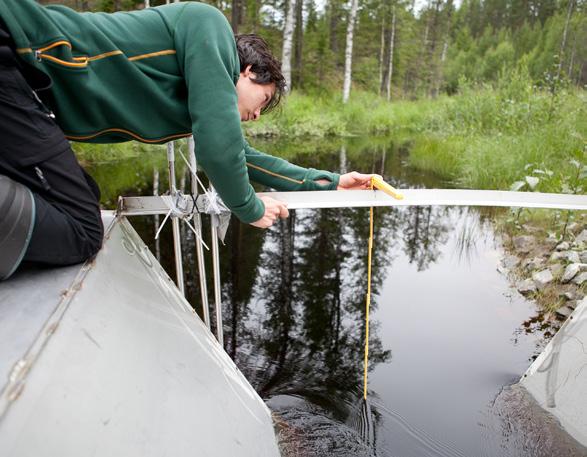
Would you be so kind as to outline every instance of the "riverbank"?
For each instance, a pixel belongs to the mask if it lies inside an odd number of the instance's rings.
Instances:
[[[518,215],[514,221],[506,217],[496,219],[497,230],[501,232],[507,254],[502,260],[501,271],[508,276],[518,292],[534,300],[544,312],[543,320],[552,322],[567,318],[587,293],[587,212],[571,212],[535,211],[523,216]]]
[[[412,138],[409,162],[414,167],[439,174],[453,182],[455,187],[485,189],[509,189],[516,184],[516,190],[532,190],[548,192],[581,192],[579,178],[584,180],[587,161],[587,92],[560,89],[554,95],[546,90],[539,90],[521,75],[496,87],[475,88],[464,86],[460,94],[427,100],[388,102],[369,93],[354,93],[349,104],[343,106],[336,95],[291,94],[281,113],[263,118],[258,122],[243,125],[248,137],[266,137],[295,140],[319,137],[354,136],[387,136]],[[580,173],[572,160],[578,162],[582,168]],[[526,176],[532,177],[527,183]]]

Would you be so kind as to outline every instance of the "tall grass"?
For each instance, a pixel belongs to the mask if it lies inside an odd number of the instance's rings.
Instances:
[[[584,192],[587,188],[578,168],[587,165],[587,99],[585,91],[561,90],[554,94],[537,88],[518,74],[509,81],[500,81],[497,87],[466,88],[458,96],[454,97],[433,115],[434,122],[427,122],[426,136],[417,141],[410,155],[410,163],[419,168],[437,171],[452,179],[458,186],[485,189],[506,189],[516,182],[525,182],[527,176],[539,179],[533,190],[558,192],[563,191]]]
[[[348,104],[343,104],[339,96],[332,93],[314,93],[302,94],[295,92],[288,96],[284,106],[276,113],[262,117],[259,121],[242,125],[247,136],[272,136],[285,138],[351,136],[375,135],[380,136],[403,130],[422,131],[422,120],[430,116],[436,107],[427,100],[391,103],[373,94],[365,92],[355,92]]]
[[[460,93],[451,97],[443,96],[433,100],[401,101],[388,102],[372,94],[355,92],[345,106],[336,94],[291,94],[281,113],[263,118],[259,122],[244,126],[249,136],[278,136],[282,138],[295,139],[313,137],[371,135],[413,135],[414,143],[409,160],[412,166],[437,173],[453,181],[456,186],[485,189],[508,189],[517,181],[524,181],[527,176],[539,177],[538,183],[532,190],[584,192],[587,188],[577,170],[576,161],[582,166],[587,165],[587,96],[585,91],[562,87],[546,89],[535,86],[524,68],[504,73],[493,86],[473,86],[462,80]]]

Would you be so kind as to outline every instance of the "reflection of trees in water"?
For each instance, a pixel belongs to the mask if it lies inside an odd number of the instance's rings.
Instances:
[[[429,207],[408,207],[403,210],[403,224],[402,237],[405,243],[403,249],[410,263],[416,263],[418,271],[426,270],[431,263],[437,260],[440,255],[440,247],[447,242],[449,237],[449,232],[452,228],[450,218],[447,217],[448,209],[441,207]]]
[[[249,317],[251,297],[253,292],[253,287],[257,274],[259,255],[263,242],[263,232],[241,223],[233,217],[225,241],[231,249],[220,249],[221,257],[220,261],[222,286],[223,320],[225,331],[225,348],[233,360],[238,363],[241,354],[239,350],[241,339],[247,341],[252,337],[244,324]]]
[[[489,212],[485,210],[485,214],[479,210],[488,208],[454,207],[450,209],[452,219],[458,218],[458,222],[454,228],[455,234],[455,253],[458,260],[461,261],[470,262],[473,257],[478,252],[478,243],[481,241],[489,241],[494,242],[494,237],[492,225],[492,220],[486,216]]]
[[[476,250],[479,241],[493,239],[493,232],[490,219],[479,214],[478,210],[468,207],[409,207],[399,209],[404,226],[402,236],[404,243],[403,250],[410,262],[416,264],[418,271],[423,271],[440,258],[442,246],[447,243],[452,233],[455,237],[455,249],[453,253],[459,261],[470,261]]]
[[[221,250],[226,349],[261,395],[268,397],[280,394],[298,395],[324,407],[341,420],[345,419],[359,395],[362,382],[365,300],[367,281],[368,209],[298,211],[268,231],[260,232],[233,220],[228,237],[229,250]],[[441,215],[423,208],[426,217],[415,232],[409,228],[414,222],[404,211],[388,208],[376,208],[375,213],[375,235],[372,278],[372,307],[376,309],[379,291],[392,262],[391,252],[411,242],[416,247],[410,260],[420,262],[423,268],[438,257],[438,243],[445,242],[448,228],[442,224]],[[390,351],[383,348],[377,332],[377,323],[372,323],[370,347],[370,369],[390,359]],[[379,153],[371,155],[372,171],[380,172],[388,163],[384,149]],[[346,151],[341,150],[338,159],[343,167],[346,160]]]
[[[366,250],[368,234],[367,214],[365,210],[326,210],[322,211],[299,211],[273,229],[267,231],[259,265],[259,276],[255,285],[255,295],[261,299],[265,309],[258,315],[251,315],[248,328],[256,328],[257,332],[238,330],[233,321],[231,325],[247,355],[241,368],[263,396],[268,397],[279,394],[299,395],[325,407],[344,420],[343,410],[358,396],[362,375],[364,324],[364,305],[366,285]],[[391,234],[394,226],[391,220],[392,211],[377,211],[375,242],[376,250],[373,261],[373,291],[376,295],[387,269],[388,253],[394,238]],[[378,363],[390,360],[390,352],[384,350],[375,330],[371,333],[370,352],[371,370]],[[248,311],[240,310],[241,317]],[[373,300],[372,307],[378,304]]]
[[[286,394],[301,396],[327,409],[340,420],[345,420],[359,394],[362,381],[365,295],[367,280],[368,209],[298,210],[291,218],[266,231],[262,243],[255,243],[261,253],[250,252],[251,258],[236,254],[224,261],[225,297],[229,311],[225,317],[225,327],[230,327],[227,337],[227,348],[251,382],[264,397]],[[372,307],[377,309],[379,292],[391,265],[393,252],[403,251],[422,270],[438,259],[441,250],[461,213],[451,216],[448,209],[423,207],[404,209],[376,208],[372,279],[373,293]],[[370,340],[370,369],[390,359],[390,351],[383,348],[375,322]],[[246,287],[237,294],[231,287],[243,288],[237,275],[242,272],[247,274]],[[232,228],[232,250],[240,250],[234,243],[235,224]],[[244,263],[257,258],[259,263],[247,267]]]
[[[368,209],[300,211],[270,230],[262,232],[233,220],[227,238],[230,249],[221,249],[222,298],[224,305],[225,348],[261,393],[266,396],[284,393],[302,395],[316,403],[329,403],[333,408],[352,403],[358,396],[362,381],[365,299],[367,280]],[[429,208],[411,208],[406,211],[388,208],[376,208],[375,213],[375,236],[372,278],[372,308],[378,308],[378,293],[392,262],[391,252],[397,252],[402,244],[411,261],[424,269],[439,256],[439,244],[446,241],[448,223],[443,221],[443,211]],[[337,155],[329,155],[330,164],[304,163],[304,157],[296,161],[308,166],[324,168],[349,167],[389,175],[386,170],[400,168],[399,157],[393,146],[389,149],[385,146],[363,153],[342,148]],[[199,295],[193,234],[185,229],[183,247],[188,297],[192,303],[199,303]],[[370,347],[370,368],[390,359],[390,352],[382,347],[376,323],[372,323]],[[169,272],[174,272],[170,228],[166,226],[161,250],[162,260]],[[203,233],[209,238],[207,218]],[[362,166],[346,165],[360,160]],[[180,172],[179,181],[185,181],[185,173]],[[210,255],[205,259],[210,273]],[[258,300],[263,309],[258,309],[253,300]],[[211,278],[208,278],[209,291],[213,290]],[[394,183],[401,186],[407,176]],[[310,156],[305,159],[311,162],[315,158]]]

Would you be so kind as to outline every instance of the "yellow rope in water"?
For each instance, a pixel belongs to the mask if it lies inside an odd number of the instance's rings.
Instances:
[[[368,363],[369,341],[369,316],[371,297],[371,277],[372,255],[373,242],[374,224],[374,209],[371,205],[370,210],[370,229],[368,247],[368,257],[367,286],[366,303],[365,326],[364,372],[364,382],[363,397],[365,401],[367,399],[368,375]],[[370,190],[376,188],[399,200],[404,199],[403,195],[376,175],[371,178]]]
[[[373,219],[374,212],[373,207],[370,207],[370,229],[368,245],[368,265],[367,278],[368,282],[367,284],[365,326],[365,339],[364,362],[364,382],[363,397],[365,401],[367,398],[367,385],[368,362],[369,340],[369,315],[371,296],[371,273],[373,238],[373,231],[374,223]],[[370,189],[373,190],[373,179],[372,177]]]

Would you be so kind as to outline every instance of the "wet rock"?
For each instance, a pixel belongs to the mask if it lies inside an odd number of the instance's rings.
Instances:
[[[579,235],[575,238],[575,242],[577,245],[583,243],[587,243],[587,229],[583,229]]]
[[[578,285],[582,285],[586,280],[587,282],[587,272],[582,272],[573,279],[572,282]]]
[[[555,262],[561,260],[566,260],[572,263],[580,263],[580,259],[579,254],[575,251],[558,251],[560,252],[555,252],[551,255],[550,260],[551,262]]]
[[[561,276],[565,270],[565,267],[561,264],[557,263],[550,266],[549,268],[552,274],[555,278],[561,277]]]
[[[581,264],[576,263],[572,263],[572,264],[567,265],[564,272],[562,277],[561,280],[564,284],[572,280],[581,270]]]
[[[559,251],[555,252],[551,255],[550,260],[551,262],[555,262],[561,260],[566,260],[567,256],[566,257],[566,252],[557,252]]]
[[[564,251],[569,250],[570,246],[569,242],[565,241],[560,243],[556,246],[556,250],[559,251]]]
[[[579,254],[575,251],[567,251],[566,254],[567,254],[566,257],[569,262],[574,263],[580,263],[580,258]]]
[[[545,270],[539,271],[532,274],[532,278],[536,286],[539,290],[542,289],[552,282],[554,278],[550,270],[546,268]]]
[[[544,259],[543,259],[539,257],[535,257],[531,259],[527,259],[522,262],[522,266],[528,270],[532,271],[537,269],[541,267],[544,263]]]
[[[502,264],[504,268],[510,269],[515,268],[520,263],[520,259],[516,256],[509,254],[507,254],[502,260]]]
[[[537,290],[537,288],[534,282],[530,279],[526,279],[522,281],[521,281],[516,284],[516,288],[520,293],[525,295],[535,291]]]
[[[559,242],[560,241],[556,238],[552,236],[550,236],[544,240],[544,244],[550,249],[553,249]]]
[[[558,315],[563,317],[566,318],[573,312],[573,308],[571,308],[567,305],[566,305],[557,309],[556,312]]]
[[[567,301],[571,301],[575,300],[576,296],[577,295],[573,292],[575,291],[567,291],[561,294]]]
[[[516,251],[523,253],[528,253],[534,247],[535,243],[535,237],[530,235],[525,235],[523,236],[518,236],[513,238],[513,244]]]

